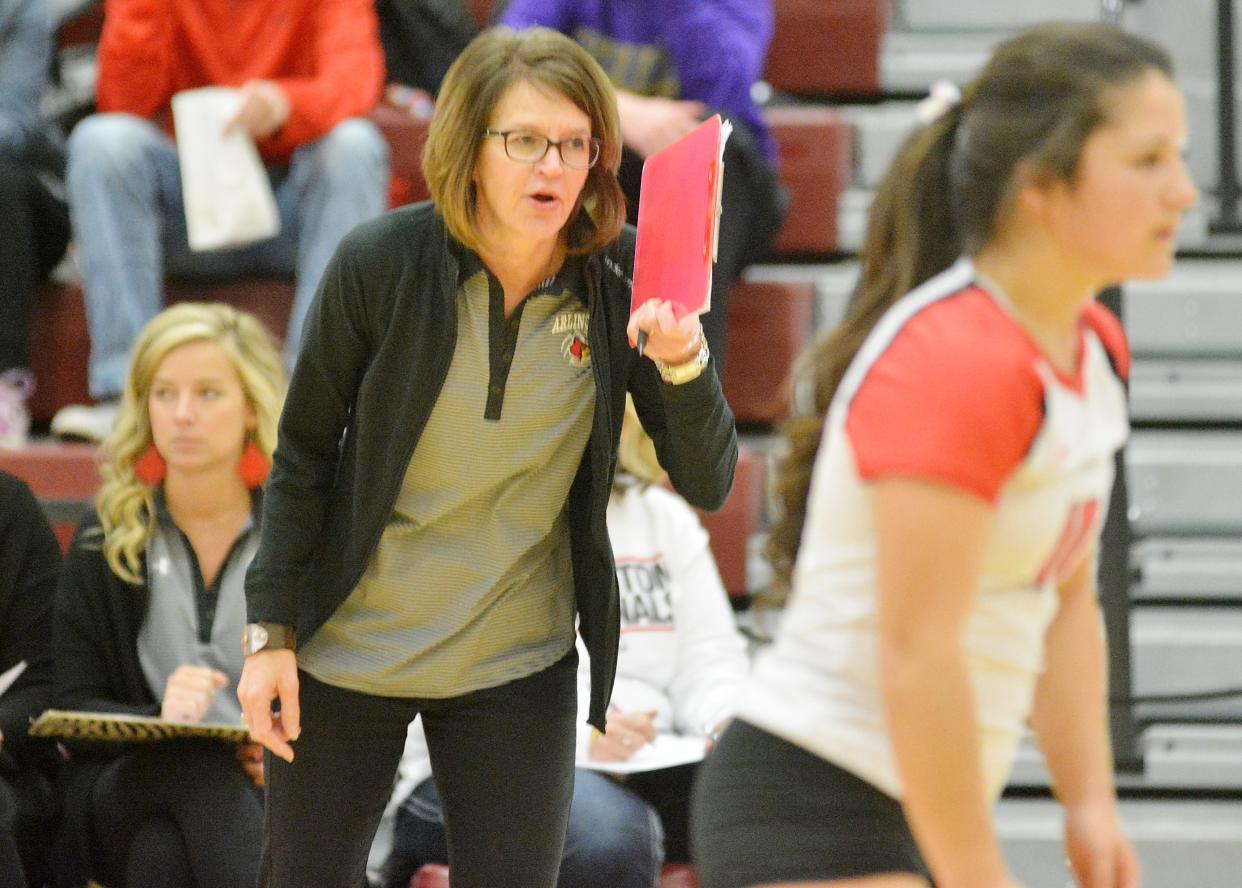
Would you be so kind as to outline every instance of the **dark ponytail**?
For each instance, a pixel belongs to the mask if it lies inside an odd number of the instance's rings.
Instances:
[[[762,600],[775,606],[783,603],[803,533],[810,483],[827,411],[847,368],[880,318],[903,295],[950,266],[960,255],[976,253],[988,240],[1007,210],[1021,164],[1031,173],[1072,182],[1084,141],[1106,117],[1106,91],[1127,85],[1151,70],[1172,78],[1170,58],[1156,44],[1106,25],[1077,24],[1036,26],[999,46],[989,63],[964,91],[961,102],[913,132],[906,140],[876,191],[861,259],[861,275],[843,324],[819,338],[801,358],[794,372],[794,415],[781,427],[787,449],[778,461],[774,489],[780,514],[770,531],[765,552],[775,573],[775,585]]]
[[[781,512],[769,532],[765,552],[775,572],[776,585],[762,599],[765,604],[783,604],[803,530],[811,474],[822,435],[825,414],[846,370],[881,315],[902,295],[951,265],[961,252],[953,218],[946,196],[949,186],[949,162],[961,110],[960,105],[950,108],[935,121],[916,130],[906,141],[878,186],[871,208],[859,282],[842,325],[813,342],[793,370],[798,393],[807,395],[780,429],[787,448],[778,461],[773,489]]]

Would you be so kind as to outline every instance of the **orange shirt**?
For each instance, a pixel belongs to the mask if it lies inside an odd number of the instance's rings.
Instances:
[[[284,161],[299,146],[323,136],[343,119],[367,114],[378,100],[383,85],[384,67],[373,0],[106,0],[104,26],[98,53],[97,108],[102,112],[126,112],[154,120],[171,133],[170,97],[178,91],[205,86],[239,86],[252,79],[272,79],[283,88],[291,103],[291,114],[280,130],[257,145],[267,161]]]

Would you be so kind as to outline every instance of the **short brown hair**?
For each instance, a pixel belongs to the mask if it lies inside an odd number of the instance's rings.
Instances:
[[[592,135],[600,140],[600,159],[588,172],[586,183],[567,225],[569,252],[586,254],[615,240],[625,220],[625,199],[616,176],[622,154],[615,94],[606,74],[584,48],[559,32],[536,26],[519,32],[503,25],[483,31],[462,52],[445,75],[422,158],[422,168],[433,200],[451,235],[477,252],[476,190],[472,180],[485,129],[498,102],[510,86],[522,82],[551,89],[567,98],[590,117]]]

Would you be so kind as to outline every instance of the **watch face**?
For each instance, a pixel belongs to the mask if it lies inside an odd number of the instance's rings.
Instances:
[[[265,627],[258,625],[251,625],[246,627],[245,647],[246,653],[254,653],[264,648],[268,641],[269,633]]]

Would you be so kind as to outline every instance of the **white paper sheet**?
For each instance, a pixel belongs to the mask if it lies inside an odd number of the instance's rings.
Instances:
[[[280,229],[279,215],[267,173],[250,136],[240,128],[225,134],[225,126],[239,108],[240,96],[238,90],[222,87],[208,87],[176,93],[172,100],[189,244],[193,251],[216,250],[240,246],[274,236]]]
[[[25,660],[18,662],[0,675],[0,695],[4,694],[20,676],[24,671],[27,665]]]

